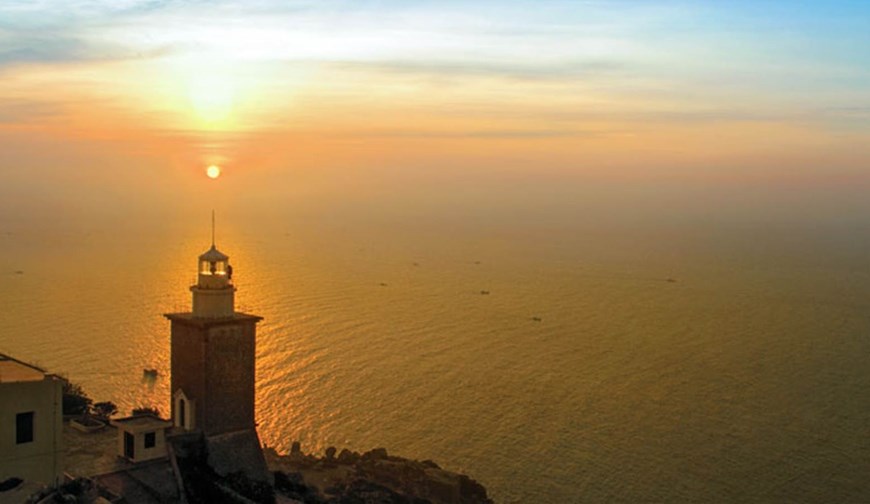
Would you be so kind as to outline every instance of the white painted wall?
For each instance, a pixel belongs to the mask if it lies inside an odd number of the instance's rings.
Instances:
[[[191,430],[196,427],[195,418],[195,401],[188,398],[181,388],[175,392],[173,400],[174,404],[172,421],[175,426],[187,430]],[[181,422],[181,401],[184,400],[185,408],[184,423]]]
[[[141,462],[158,458],[165,457],[167,453],[165,438],[165,428],[160,428],[153,431],[130,432],[134,437],[134,457],[130,461],[137,462]],[[118,428],[118,454],[124,458],[124,433],[130,431],[126,431],[122,428]],[[145,448],[145,434],[148,432],[154,432],[156,437],[155,442],[155,446],[151,448]]]
[[[192,294],[192,312],[195,317],[208,318],[214,318],[229,317],[234,314],[234,297],[235,287],[230,287],[219,289],[211,289],[194,286],[191,288]]]
[[[49,375],[42,380],[13,382],[0,382],[0,481],[14,476],[30,481],[54,486],[62,480],[63,468],[62,403],[62,385],[60,379]],[[34,438],[32,442],[16,445],[16,414],[34,411]]]

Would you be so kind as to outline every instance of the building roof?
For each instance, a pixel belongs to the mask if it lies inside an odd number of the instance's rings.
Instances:
[[[173,469],[170,461],[165,459],[149,461],[124,468],[114,472],[98,475],[94,477],[98,484],[116,495],[123,496],[123,502],[150,504],[157,504],[169,502],[182,502]]]
[[[214,262],[221,261],[227,261],[229,257],[217,250],[213,244],[210,249],[198,257],[202,261]]]
[[[225,476],[232,473],[243,472],[248,478],[259,481],[268,481],[269,473],[256,429],[253,428],[206,437],[208,459],[208,463],[218,475]]]
[[[35,381],[40,381],[44,379],[46,375],[46,371],[38,367],[13,358],[4,354],[0,354],[0,383]]]
[[[138,415],[117,419],[111,420],[111,423],[120,429],[130,432],[136,432],[162,429],[172,427],[172,422],[161,419],[153,415]]]
[[[205,328],[223,325],[234,324],[240,321],[251,321],[258,322],[264,319],[263,317],[237,312],[231,315],[224,317],[202,317],[196,316],[191,312],[184,312],[180,313],[167,313],[163,316],[172,321],[186,325],[201,328]]]

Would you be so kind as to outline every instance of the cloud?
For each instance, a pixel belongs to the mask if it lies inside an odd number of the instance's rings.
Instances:
[[[102,35],[108,28],[125,27],[132,29],[135,20],[174,4],[169,1],[95,1],[83,2],[69,1],[61,2],[8,0],[0,4],[0,68],[29,64],[60,64],[87,61],[111,61],[158,57],[171,53],[174,49],[166,45],[156,47],[152,45],[137,46],[116,41]]]
[[[605,75],[611,75],[623,72],[626,68],[626,64],[616,61],[595,60],[570,62],[557,64],[542,64],[511,62],[439,61],[388,60],[380,61],[330,61],[325,65],[344,70],[358,70],[397,74],[420,75],[434,77],[493,77],[509,79],[538,81],[557,80],[589,79]]]
[[[870,105],[862,106],[855,105],[853,106],[846,106],[830,107],[820,110],[820,112],[831,116],[851,118],[862,119],[870,119]]]
[[[169,45],[165,45],[143,48],[138,48],[106,42],[95,42],[73,31],[48,35],[38,30],[20,29],[18,30],[0,30],[0,72],[9,68],[30,64],[63,64],[100,61],[116,61],[159,58],[176,52],[179,48]]]
[[[19,124],[36,122],[43,119],[56,116],[61,113],[61,106],[55,103],[27,100],[0,100],[0,124]]]
[[[435,130],[390,130],[358,131],[342,134],[335,136],[344,136],[378,138],[440,139],[538,139],[576,137],[592,137],[613,134],[597,131],[573,129],[486,129],[482,130],[439,131]]]
[[[318,85],[325,95],[332,83],[339,93],[371,95],[365,84],[399,81],[422,102],[439,98],[427,84],[451,86],[450,107],[439,107],[439,113],[508,115],[558,121],[556,128],[524,131],[526,137],[577,134],[569,123],[600,119],[639,123],[797,122],[827,121],[859,126],[867,124],[865,68],[846,61],[838,74],[817,57],[798,53],[779,42],[785,35],[749,31],[750,37],[737,30],[745,20],[738,16],[731,25],[712,21],[731,11],[712,5],[688,8],[684,2],[611,0],[577,2],[543,1],[531,8],[522,2],[397,1],[303,0],[208,1],[204,0],[0,0],[0,75],[26,65],[63,65],[84,62],[124,61],[182,55],[177,66],[213,59],[247,77],[268,66],[260,83],[265,88],[282,81],[268,72],[305,73],[315,67],[349,74]],[[131,74],[170,87],[163,79],[179,78],[149,73],[145,65]],[[465,136],[504,138],[517,133],[509,131],[463,132]],[[89,74],[87,78],[122,83],[124,72]],[[96,95],[102,95],[108,84],[90,81]],[[856,103],[855,107],[826,108],[826,104]],[[384,77],[368,82],[353,73]]]
[[[50,38],[27,31],[12,32],[0,32],[0,39],[3,43],[0,49],[0,66],[4,66],[23,63],[53,63],[84,60],[89,59],[95,59],[101,51],[90,46],[82,40],[63,36]]]
[[[227,1],[207,2],[198,0],[182,2],[134,0],[110,1],[66,1],[57,5],[39,1],[31,3],[11,0],[0,5],[0,49],[6,55],[0,62],[53,62],[91,59],[103,52],[116,53],[120,48],[128,54],[147,49],[156,44],[210,49],[226,57],[242,54],[272,60],[307,58],[318,60],[428,60],[439,54],[450,61],[525,60],[527,55],[534,54],[537,60],[553,63],[570,55],[585,56],[575,42],[586,36],[574,21],[555,24],[532,14],[534,26],[528,28],[514,5],[502,7],[488,3],[461,5],[452,3],[312,1],[279,2],[273,1],[235,2]],[[515,75],[530,76],[535,70],[517,67],[512,70]],[[471,65],[456,64],[452,70],[468,72]]]

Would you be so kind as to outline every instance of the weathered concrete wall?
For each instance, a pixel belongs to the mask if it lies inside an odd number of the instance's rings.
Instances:
[[[255,385],[255,325],[253,321],[246,321],[230,326],[221,326],[210,329],[206,353],[207,357],[206,370],[208,377],[206,384],[208,400],[207,406],[208,410],[206,423],[203,427],[206,436],[254,428]]]
[[[172,320],[171,331],[171,391],[174,395],[179,388],[196,404],[194,424],[207,435],[212,435],[254,428],[255,378],[255,330],[258,317],[248,317],[226,322],[209,323],[201,321],[190,323],[180,320]],[[172,419],[176,418],[177,401],[172,400]]]
[[[196,401],[196,414],[201,414],[205,411],[207,400],[206,394],[205,373],[206,333],[197,327],[184,324],[173,320],[171,326],[171,391],[172,395],[181,387],[187,397]],[[171,419],[176,419],[176,401],[171,401]],[[194,426],[201,426],[199,418],[194,418]]]
[[[153,431],[129,432],[134,436],[134,462],[140,462],[167,456],[166,438],[164,429],[157,429]],[[117,444],[117,454],[125,458],[125,446],[124,435],[126,431],[122,429],[118,429]],[[145,447],[145,433],[152,432],[155,434],[155,446],[148,448]]]
[[[14,476],[29,481],[52,485],[57,483],[62,478],[63,464],[62,411],[62,384],[60,379],[47,375],[44,380],[0,383],[0,481]],[[16,444],[16,414],[34,411],[34,423],[33,442]]]

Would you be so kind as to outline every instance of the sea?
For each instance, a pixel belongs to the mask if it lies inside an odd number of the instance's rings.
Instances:
[[[795,222],[626,219],[570,218],[547,221],[508,215],[465,221],[459,215],[382,219],[376,223],[357,216],[326,219],[291,214],[223,217],[218,207],[217,244],[234,265],[237,309],[264,317],[257,334],[257,422],[263,444],[285,452],[297,440],[306,452],[322,453],[329,446],[361,451],[382,447],[401,457],[433,460],[446,469],[466,473],[484,485],[497,503],[666,502],[870,503],[870,228],[857,221],[842,226]],[[156,223],[143,217],[95,222],[83,219],[32,225],[7,216],[0,231],[0,350],[79,382],[95,401],[112,400],[126,413],[135,406],[152,405],[169,413],[169,323],[161,314],[189,310],[197,256],[211,246],[208,209],[196,220],[188,215]],[[159,370],[155,380],[143,376],[145,367]]]

